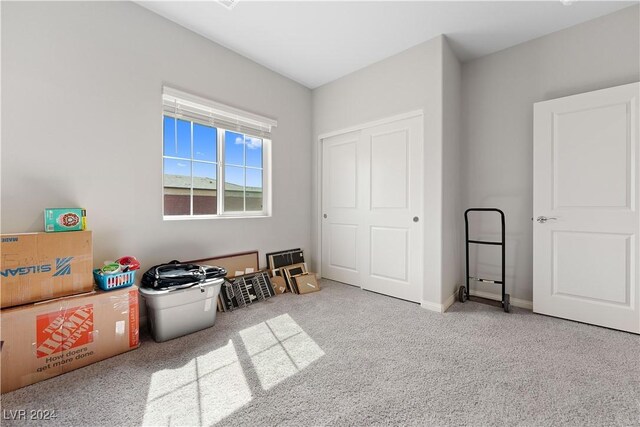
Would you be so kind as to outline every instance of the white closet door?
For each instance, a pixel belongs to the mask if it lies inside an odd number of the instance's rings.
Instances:
[[[419,117],[365,129],[361,133],[363,179],[361,184],[365,199],[363,221],[365,231],[362,244],[365,249],[361,254],[363,268],[361,282],[363,288],[369,290],[416,302],[421,301],[423,277],[422,272],[423,210],[423,176],[422,172],[423,156],[423,121]]]
[[[355,132],[323,140],[323,214],[327,216],[323,220],[323,276],[329,278],[360,286],[365,289],[408,300],[418,302],[422,300],[423,264],[423,169],[423,121],[421,116],[371,127]]]
[[[539,103],[534,106],[534,282],[533,308],[535,312],[632,332],[640,333],[640,283],[638,275],[638,236],[640,225],[638,210],[638,155],[638,116],[640,84],[636,83]]]
[[[323,277],[353,285],[360,286],[360,273],[362,266],[358,259],[358,253],[363,249],[359,243],[362,239],[362,194],[358,187],[361,173],[358,159],[360,148],[360,131],[323,139],[322,144],[322,198],[323,210],[322,233],[322,273]]]

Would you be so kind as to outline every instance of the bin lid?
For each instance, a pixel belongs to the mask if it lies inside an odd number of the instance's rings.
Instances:
[[[224,278],[216,278],[212,279],[209,279],[202,282],[196,282],[189,284],[180,284],[173,287],[164,288],[160,289],[156,289],[140,287],[138,291],[142,294],[152,296],[160,295],[182,291],[188,291],[192,289],[205,288],[220,285],[224,282]]]

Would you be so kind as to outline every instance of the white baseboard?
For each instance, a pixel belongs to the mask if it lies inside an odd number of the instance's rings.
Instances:
[[[443,312],[447,312],[446,311],[455,302],[457,295],[457,293],[455,293],[448,298],[447,299],[443,305]]]
[[[421,303],[421,307],[434,312],[443,313],[454,303],[456,295],[454,294],[449,297],[443,304],[440,304],[423,300]]]
[[[421,305],[421,307],[430,311],[441,313],[443,312],[443,305],[441,304],[431,302],[424,300],[422,300]]]
[[[470,293],[472,297],[473,296],[499,301],[501,300],[500,294],[474,290],[472,289]],[[533,306],[532,301],[526,300],[510,297],[510,305],[521,308],[532,310]]]

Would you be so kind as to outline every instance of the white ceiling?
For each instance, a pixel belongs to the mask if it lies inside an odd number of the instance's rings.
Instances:
[[[348,1],[255,1],[239,0],[231,11],[214,0],[201,1],[136,1],[142,6],[310,88],[315,88],[441,34],[446,35],[456,53],[462,61],[470,60],[615,11],[639,3],[635,1],[576,1],[569,5],[556,1]]]

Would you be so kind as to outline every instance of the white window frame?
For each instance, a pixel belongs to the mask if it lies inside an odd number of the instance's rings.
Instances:
[[[177,129],[177,120],[184,120],[191,123],[191,159],[178,159],[190,161],[191,176],[190,197],[190,215],[165,215],[164,158],[175,158],[164,154],[164,117],[167,115],[163,109],[162,118],[162,142],[161,146],[162,172],[162,210],[163,220],[169,221],[230,218],[251,218],[270,217],[272,210],[272,187],[271,183],[272,173],[272,155],[270,129],[278,124],[275,120],[263,117],[170,88],[163,87],[163,104],[166,96],[173,97],[182,101],[196,104],[200,108],[209,108],[211,112],[211,123],[206,123],[186,117],[181,118],[175,115]],[[225,175],[225,131],[239,133],[245,136],[260,138],[262,142],[262,191],[263,207],[262,211],[224,211]],[[203,163],[216,164],[216,174],[217,214],[199,215],[193,214],[193,161],[200,162],[193,159],[193,127],[194,123],[215,128],[217,133],[216,162],[203,161]],[[221,117],[223,123],[236,122],[245,127],[268,128],[268,138],[258,132],[247,132],[243,130],[236,130],[216,124],[216,117]],[[259,169],[258,167],[246,167],[246,145],[244,149],[245,193],[243,201],[246,210],[246,169]]]

